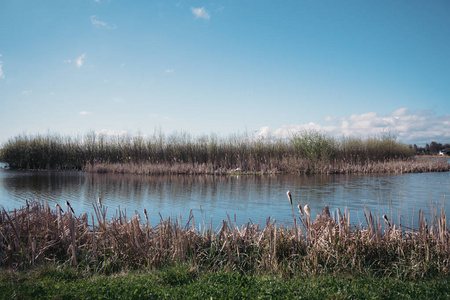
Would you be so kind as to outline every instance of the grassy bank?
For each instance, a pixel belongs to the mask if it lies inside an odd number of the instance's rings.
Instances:
[[[23,169],[81,169],[94,172],[114,172],[144,174],[217,174],[244,173],[295,173],[306,174],[323,173],[327,174],[340,173],[374,173],[378,172],[391,173],[437,171],[449,171],[449,165],[444,162],[413,159],[413,150],[407,145],[397,142],[394,136],[386,135],[370,138],[345,138],[339,140],[315,131],[306,131],[292,135],[290,139],[268,140],[245,135],[223,138],[213,135],[194,137],[186,133],[178,133],[170,135],[156,134],[148,137],[127,135],[113,136],[91,133],[79,137],[62,136],[54,134],[31,136],[21,135],[10,139],[2,145],[0,160],[8,163],[11,167]]]
[[[0,217],[0,299],[31,299],[40,298],[63,299],[184,299],[188,298],[203,299],[287,299],[298,298],[303,299],[446,299],[450,298],[450,233],[445,212],[437,211],[427,219],[420,210],[417,230],[405,228],[385,216],[381,217],[366,211],[364,224],[352,225],[347,212],[329,212],[326,206],[316,218],[311,219],[304,207],[298,211],[286,200],[287,205],[291,205],[294,226],[282,225],[270,218],[263,226],[249,223],[239,227],[226,219],[218,231],[213,231],[210,225],[195,229],[193,215],[185,224],[178,220],[163,220],[155,226],[149,226],[145,213],[127,218],[123,212],[111,220],[105,219],[107,208],[99,202],[94,205],[95,214],[75,216],[68,205],[54,209],[36,202],[28,202],[26,206],[10,212],[2,210]]]
[[[0,299],[34,299],[38,298],[61,299],[448,299],[450,295],[450,277],[439,277],[423,280],[401,280],[396,278],[382,277],[374,277],[369,275],[357,276],[348,275],[344,276],[332,276],[328,275],[286,278],[275,276],[253,276],[231,271],[207,272],[198,272],[183,264],[154,271],[120,273],[109,276],[84,274],[78,270],[66,268],[61,269],[48,265],[26,272],[3,272],[0,276]]]

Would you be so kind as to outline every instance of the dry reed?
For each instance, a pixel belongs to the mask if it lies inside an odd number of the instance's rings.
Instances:
[[[10,139],[1,146],[0,161],[7,162],[12,168],[29,169],[81,169],[92,172],[111,172],[155,175],[160,174],[219,174],[242,173],[254,174],[275,173],[317,174],[358,173],[400,173],[450,170],[449,164],[445,161],[413,159],[414,151],[409,146],[396,141],[395,137],[388,135],[364,139],[346,138],[339,141],[315,131],[306,131],[292,135],[289,139],[267,140],[246,134],[239,136],[233,135],[226,138],[220,138],[214,135],[195,137],[183,132],[166,136],[161,133],[148,137],[126,135],[122,136],[108,136],[92,132],[80,137],[61,136],[57,134],[30,136],[18,136]]]
[[[23,207],[7,213],[3,208],[0,214],[0,268],[24,269],[47,262],[64,265],[73,265],[91,272],[108,273],[137,268],[156,268],[180,261],[186,262],[199,269],[218,270],[229,269],[247,273],[272,273],[284,275],[311,274],[371,273],[414,278],[450,273],[450,235],[445,212],[433,215],[429,221],[420,210],[417,230],[408,229],[385,218],[380,218],[371,212],[365,211],[365,224],[351,225],[348,212],[338,210],[332,214],[327,207],[313,219],[309,215],[293,216],[300,226],[280,226],[276,220],[267,219],[265,226],[249,223],[239,227],[229,219],[223,222],[219,230],[213,231],[210,223],[201,231],[195,227],[192,212],[186,224],[181,223],[181,218],[161,220],[156,226],[150,226],[147,217],[143,221],[138,213],[128,219],[124,211],[110,220],[105,219],[107,208],[99,202],[93,204],[94,212],[89,218],[87,214],[76,216],[59,208],[53,210],[46,204],[30,201]]]

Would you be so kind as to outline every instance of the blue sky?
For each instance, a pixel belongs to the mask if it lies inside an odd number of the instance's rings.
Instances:
[[[73,135],[92,131],[108,133],[152,134],[156,129],[165,132],[184,131],[196,135],[215,133],[224,136],[246,132],[259,136],[287,136],[299,130],[313,128],[337,137],[375,135],[383,131],[395,133],[403,142],[422,144],[435,140],[442,143],[450,143],[450,1],[308,1],[140,1],[96,0],[38,1],[1,0],[0,7],[0,143],[15,135],[54,132]]]

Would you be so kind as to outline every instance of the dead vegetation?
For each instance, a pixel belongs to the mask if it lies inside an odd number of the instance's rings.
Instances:
[[[234,270],[245,273],[278,274],[285,276],[308,274],[346,274],[367,273],[408,278],[417,278],[450,273],[450,235],[445,211],[438,212],[428,220],[422,211],[419,212],[418,228],[414,230],[395,223],[386,216],[380,217],[366,210],[364,224],[352,225],[347,211],[330,212],[327,206],[313,220],[306,208],[297,213],[293,211],[293,226],[283,225],[269,217],[264,225],[249,223],[239,226],[230,219],[222,221],[220,229],[214,231],[210,223],[196,229],[193,214],[185,224],[179,219],[162,219],[155,227],[149,224],[146,210],[143,216],[137,213],[131,217],[127,217],[125,211],[119,211],[117,216],[110,220],[106,219],[107,208],[100,201],[93,204],[95,213],[76,216],[67,207],[52,209],[46,204],[31,201],[21,208],[7,213],[3,208],[0,214],[0,268],[23,270],[48,262],[58,265],[70,265],[86,271],[107,274],[124,270],[144,268],[157,268],[181,261],[189,264],[194,269],[221,270]]]
[[[0,161],[8,163],[9,168],[43,170],[70,170],[75,169],[93,172],[107,172],[149,175],[174,174],[209,174],[222,175],[239,173],[252,174],[283,173],[306,174],[390,173],[401,173],[443,171],[450,171],[450,166],[446,160],[414,158],[414,150],[409,146],[397,141],[395,137],[387,133],[374,137],[337,139],[316,131],[306,131],[293,134],[290,138],[280,139],[266,139],[248,134],[219,137],[214,134],[196,137],[183,132],[167,136],[161,133],[150,136],[136,135],[108,136],[92,132],[77,137],[54,134],[31,136],[24,135],[13,137],[0,146]]]

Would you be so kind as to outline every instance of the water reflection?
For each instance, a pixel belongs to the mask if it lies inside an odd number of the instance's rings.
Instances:
[[[156,224],[160,219],[160,213],[164,218],[181,214],[186,222],[191,209],[194,213],[196,225],[212,220],[215,227],[229,215],[233,220],[235,214],[238,225],[249,221],[264,224],[267,217],[271,216],[281,222],[292,222],[292,209],[286,196],[286,191],[291,190],[293,196],[295,212],[297,204],[303,205],[309,204],[314,215],[326,204],[331,210],[347,208],[351,213],[352,222],[358,223],[363,221],[364,206],[378,214],[385,213],[396,221],[400,218],[405,225],[411,225],[413,214],[417,218],[418,208],[423,209],[427,216],[435,204],[441,204],[449,194],[450,178],[449,173],[433,173],[394,175],[331,175],[306,176],[284,175],[258,176],[152,176],[101,174],[96,174],[77,172],[35,172],[7,170],[0,170],[0,204],[8,210],[19,207],[24,204],[26,199],[36,199],[40,201],[46,201],[51,205],[58,203],[64,208],[64,202],[68,199],[77,214],[93,211],[92,204],[99,197],[103,198],[103,203],[109,207],[108,217],[114,216],[118,208],[127,209],[127,216],[133,215],[135,211],[142,213],[143,209],[147,209],[151,223]],[[445,209],[449,210],[449,206],[445,204]]]

